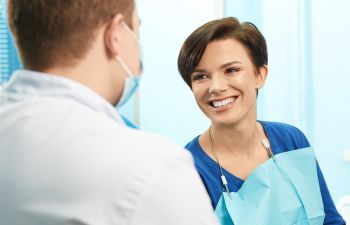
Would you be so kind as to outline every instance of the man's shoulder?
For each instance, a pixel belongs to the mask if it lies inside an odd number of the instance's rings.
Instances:
[[[122,180],[134,180],[141,174],[145,177],[152,177],[162,171],[158,168],[166,167],[170,165],[186,167],[194,163],[189,153],[173,141],[161,135],[145,132],[127,127],[122,121],[119,123],[103,113],[96,111],[70,100],[39,98],[41,99],[27,101],[20,108],[24,113],[15,113],[16,109],[11,109],[10,113],[14,113],[17,122],[11,126],[11,136],[12,140],[6,141],[14,143],[12,147],[18,149],[25,149],[25,154],[30,154],[34,151],[41,152],[41,161],[55,162],[51,165],[75,165],[70,169],[85,177],[85,171],[94,171],[95,179],[102,180],[106,177],[105,181],[118,183]],[[92,174],[86,173],[86,177]]]
[[[77,149],[79,146],[84,147],[87,152],[96,151],[102,152],[112,150],[112,152],[117,152],[122,151],[126,152],[139,151],[139,156],[143,152],[157,152],[161,155],[165,156],[168,154],[182,154],[182,148],[172,141],[160,135],[143,132],[135,129],[131,129],[126,126],[120,117],[120,122],[111,118],[102,112],[93,110],[78,102],[73,99],[54,98],[56,97],[42,97],[26,99],[24,102],[18,103],[19,107],[15,106],[7,112],[17,121],[21,120],[11,127],[18,130],[19,132],[29,144],[35,145],[34,141],[39,141],[48,145],[54,144],[63,148],[72,149]],[[21,114],[17,111],[23,111]]]
[[[159,134],[151,133],[129,128],[123,123],[121,117],[119,123],[102,113],[88,109],[84,109],[79,106],[74,106],[69,109],[65,122],[65,126],[72,126],[71,132],[77,132],[80,137],[85,136],[91,140],[89,141],[104,142],[107,148],[145,149],[148,152],[154,152],[158,151],[163,155],[174,153],[181,153],[183,149],[173,141]]]

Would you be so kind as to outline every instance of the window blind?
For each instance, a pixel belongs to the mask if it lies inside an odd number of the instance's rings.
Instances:
[[[9,31],[6,18],[7,18],[6,13],[6,1],[4,0],[0,0],[0,83],[2,83],[8,79],[13,71],[21,67],[21,66],[12,37]]]

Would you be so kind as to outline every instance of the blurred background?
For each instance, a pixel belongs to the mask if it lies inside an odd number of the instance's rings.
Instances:
[[[350,81],[349,63],[350,55],[350,32],[348,28],[350,21],[350,1],[344,0],[333,1],[329,0],[318,1],[313,0],[144,0],[137,0],[140,17],[142,21],[141,31],[144,71],[139,92],[130,102],[121,109],[121,113],[139,126],[143,130],[161,133],[175,140],[182,146],[209,126],[209,121],[199,110],[190,90],[177,72],[177,56],[183,42],[194,29],[211,20],[228,16],[235,16],[241,21],[253,22],[259,28],[266,38],[269,52],[269,75],[265,87],[259,92],[258,109],[258,119],[284,122],[297,126],[305,133],[315,150],[329,188],[335,202],[343,202],[350,210],[350,200],[340,201],[342,197],[350,195],[350,88],[348,88]],[[12,71],[21,67],[12,39],[7,29],[6,12],[6,0],[0,0],[0,83],[4,83],[9,77]]]

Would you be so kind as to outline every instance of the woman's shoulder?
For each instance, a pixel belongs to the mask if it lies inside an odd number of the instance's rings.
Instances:
[[[276,150],[280,150],[285,151],[298,149],[303,148],[310,147],[310,145],[305,135],[300,129],[295,126],[288,124],[280,122],[263,121],[259,121],[262,125],[272,145],[275,149]]]
[[[264,121],[259,121],[263,126],[265,130],[267,129],[276,133],[288,134],[294,136],[296,136],[301,135],[305,137],[304,133],[298,128],[297,127],[290,124],[280,122]]]
[[[206,172],[208,169],[208,165],[213,165],[213,161],[204,151],[199,143],[199,139],[200,135],[197,136],[185,146],[185,150],[186,148],[192,155],[196,166],[198,171],[200,172],[200,174],[204,173],[208,173]]]
[[[199,144],[199,135],[195,137],[189,142],[185,145],[185,149],[189,150],[192,154],[196,151],[200,149],[201,148]]]

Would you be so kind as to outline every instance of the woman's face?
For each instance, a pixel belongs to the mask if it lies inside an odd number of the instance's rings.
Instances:
[[[267,73],[267,66],[262,67],[257,71],[249,56],[247,51],[241,43],[233,39],[212,41],[208,44],[202,57],[198,65],[191,74],[192,90],[197,103],[201,110],[206,114],[213,124],[229,125],[233,125],[239,122],[247,119],[256,120],[256,90],[263,86]]]

